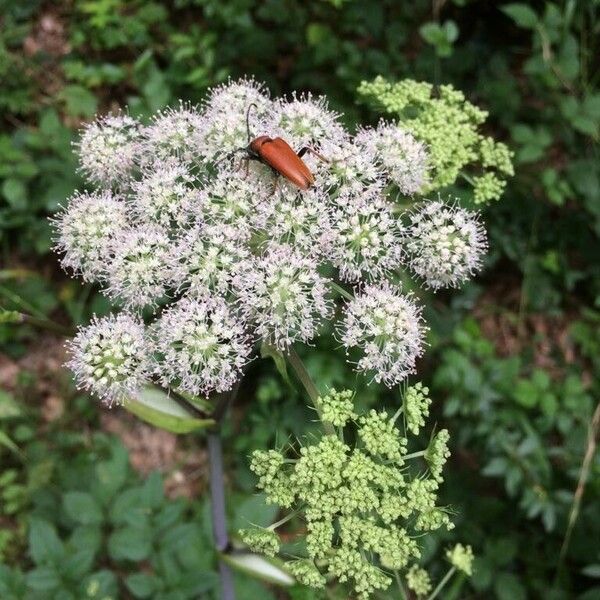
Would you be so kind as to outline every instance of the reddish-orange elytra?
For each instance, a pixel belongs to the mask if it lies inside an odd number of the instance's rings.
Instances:
[[[282,176],[302,190],[308,190],[315,182],[314,176],[301,158],[307,152],[311,152],[324,162],[328,161],[309,147],[305,147],[296,153],[287,142],[280,137],[274,138],[264,135],[259,136],[253,139],[250,132],[249,118],[251,108],[257,105],[250,104],[247,113],[248,146],[243,149],[247,154],[246,160],[256,160],[270,167],[274,173]]]

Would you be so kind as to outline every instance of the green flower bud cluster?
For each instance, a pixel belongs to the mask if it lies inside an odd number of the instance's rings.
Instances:
[[[448,430],[442,429],[433,437],[425,454],[425,458],[429,466],[431,475],[435,480],[440,482],[443,480],[442,475],[443,466],[444,466],[450,454],[448,447],[448,443],[450,438]]]
[[[431,581],[428,573],[417,565],[413,565],[406,573],[406,579],[408,587],[418,596],[421,597],[427,595],[432,589]]]
[[[326,580],[315,565],[313,561],[304,559],[291,561],[286,564],[287,570],[295,577],[297,581],[304,585],[315,588],[322,588],[325,586]]]
[[[466,100],[463,94],[449,85],[442,85],[436,91],[431,84],[409,80],[392,83],[381,76],[370,82],[363,82],[358,89],[359,95],[376,108],[397,118],[399,126],[413,134],[418,140],[426,144],[431,171],[428,185],[425,192],[444,188],[454,183],[461,173],[473,184],[475,203],[484,203],[500,197],[505,186],[507,177],[514,175],[512,153],[506,145],[481,134],[479,129],[489,115]]]
[[[336,426],[335,433],[325,433],[285,450],[255,451],[250,466],[258,477],[258,487],[265,492],[268,502],[293,509],[304,517],[306,524],[303,534],[306,553],[286,563],[289,570],[300,582],[313,587],[323,587],[326,577],[349,583],[360,600],[370,598],[375,591],[388,588],[393,580],[388,571],[408,571],[408,565],[421,557],[420,544],[423,532],[452,527],[448,511],[436,505],[442,469],[448,455],[448,433],[445,429],[436,434],[426,450],[407,455],[408,441],[399,428],[404,428],[400,414],[404,411],[407,430],[418,432],[429,409],[428,389],[419,384],[410,388],[401,410],[394,417],[383,411],[372,410],[362,413],[354,407],[352,391],[339,392],[332,390],[318,401],[322,422]],[[253,549],[272,556],[278,550],[271,530],[241,531],[242,539]],[[411,579],[420,590],[425,588],[426,580],[413,569]],[[413,459],[425,460],[429,467],[429,474],[417,466],[414,470],[409,463]]]
[[[339,392],[332,390],[325,397],[320,397],[318,401],[321,411],[321,417],[322,421],[330,423],[338,427],[344,427],[348,421],[356,419],[357,415],[353,412],[353,392],[349,390]]]
[[[242,529],[238,532],[242,540],[252,551],[263,554],[270,557],[274,557],[279,551],[280,544],[278,535],[273,531],[268,529],[257,527]]]
[[[431,401],[428,395],[430,390],[419,382],[414,385],[409,387],[404,394],[404,411],[406,426],[409,431],[415,435],[419,435],[419,429],[425,425],[425,418],[429,416],[429,408]]]
[[[461,544],[457,544],[451,549],[447,550],[446,557],[452,565],[452,566],[470,576],[472,575],[472,564],[474,559],[474,555],[471,546],[465,546]]]

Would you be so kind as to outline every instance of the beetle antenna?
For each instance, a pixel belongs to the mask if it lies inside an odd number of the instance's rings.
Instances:
[[[257,104],[255,103],[251,103],[248,107],[246,120],[247,130],[248,142],[250,142],[251,138],[250,128],[249,121],[250,112],[251,108],[258,108]]]

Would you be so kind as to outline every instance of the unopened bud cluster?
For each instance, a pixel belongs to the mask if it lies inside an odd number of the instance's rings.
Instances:
[[[307,528],[296,536],[305,543],[294,546],[306,548],[306,554],[296,556],[285,564],[301,583],[314,587],[323,587],[327,579],[349,582],[357,598],[370,599],[376,590],[385,590],[392,584],[393,570],[403,573],[410,588],[421,596],[432,587],[427,573],[417,565],[421,552],[422,533],[442,528],[452,529],[449,511],[437,503],[439,486],[442,481],[442,469],[448,457],[448,431],[440,430],[425,451],[408,454],[410,430],[405,426],[407,403],[394,415],[374,410],[362,413],[354,405],[352,391],[331,391],[317,402],[322,423],[333,428],[332,432],[280,450],[254,451],[251,466],[258,478],[258,487],[266,493],[267,502],[301,512]],[[242,538],[252,549],[272,556],[280,550],[274,531],[276,524],[267,530],[258,528],[240,531]],[[458,546],[447,556],[454,566],[469,573],[467,551]],[[424,420],[428,413],[428,403],[422,401],[411,405],[411,420]],[[405,395],[424,397],[428,391],[420,385],[408,389]]]

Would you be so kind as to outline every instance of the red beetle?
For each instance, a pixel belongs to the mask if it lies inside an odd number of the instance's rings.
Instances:
[[[296,153],[287,142],[280,137],[274,138],[264,135],[252,139],[250,131],[249,120],[250,110],[257,105],[252,103],[248,108],[247,115],[248,146],[239,150],[247,153],[246,161],[256,160],[270,167],[274,173],[282,176],[302,190],[308,190],[315,182],[314,176],[301,158],[306,152],[310,152],[325,162],[329,161],[309,147],[304,147]]]

